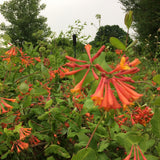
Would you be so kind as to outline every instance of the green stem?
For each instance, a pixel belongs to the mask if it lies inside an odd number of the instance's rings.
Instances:
[[[113,139],[111,137],[110,129],[108,125],[107,128],[109,136],[109,140]]]
[[[96,131],[98,127],[103,119],[106,112],[104,112],[99,121],[97,125],[92,133],[90,138],[85,148],[87,149]]]
[[[126,44],[125,44],[127,48],[127,43],[129,35],[129,29],[127,31],[126,40]]]
[[[31,74],[21,77],[14,82],[15,83],[16,83],[20,80],[27,77],[32,76],[32,75],[42,73],[39,71],[36,72]]]

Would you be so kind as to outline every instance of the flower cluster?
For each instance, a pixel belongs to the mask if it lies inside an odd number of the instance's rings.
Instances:
[[[152,111],[152,109],[147,106],[148,107],[146,107],[143,109],[142,109],[139,107],[135,107],[135,108],[132,112],[132,116],[131,114],[133,121],[134,124],[138,123],[144,126],[146,126],[147,123],[149,123],[154,114]]]
[[[132,153],[134,147],[134,160],[136,160],[137,157],[138,159],[139,160],[140,158],[139,153],[139,151],[141,155],[143,159],[143,160],[147,160],[143,154],[139,146],[137,145],[138,146],[132,145],[130,152],[128,155],[124,160],[130,160]]]
[[[117,109],[121,108],[121,104],[125,110],[127,106],[132,105],[135,100],[139,99],[139,98],[143,95],[136,92],[135,87],[125,82],[135,83],[133,82],[135,81],[125,75],[137,73],[139,70],[136,66],[141,62],[137,58],[131,62],[129,62],[129,58],[124,55],[122,57],[120,62],[113,70],[109,72],[105,70],[98,64],[93,64],[94,60],[99,57],[102,51],[104,50],[105,46],[102,46],[96,54],[95,54],[92,58],[90,53],[91,47],[88,43],[85,47],[87,53],[89,58],[89,62],[83,60],[79,60],[72,57],[66,56],[66,58],[71,62],[64,64],[67,66],[73,68],[73,70],[69,72],[66,72],[65,76],[66,75],[72,75],[85,69],[87,69],[87,70],[84,76],[78,84],[72,89],[71,90],[72,93],[76,92],[80,94],[81,92],[82,86],[84,81],[90,70],[91,70],[95,80],[98,80],[100,76],[100,81],[98,86],[95,92],[91,97],[95,104],[99,106],[99,108],[103,108],[104,110],[108,111],[111,109]],[[119,98],[119,100],[117,100],[114,92],[114,89],[112,89],[111,85],[114,86]],[[86,63],[84,64],[77,64],[76,62]],[[76,70],[75,69],[75,68],[80,68]],[[100,74],[96,74],[99,73],[100,71]]]
[[[17,47],[13,46],[10,50],[6,51],[4,56],[0,56],[3,58],[3,61],[7,61],[8,62],[7,64],[11,62],[11,58],[17,56],[15,57],[19,57],[17,55],[19,52],[21,56],[18,58],[20,58],[21,66],[19,72],[22,72],[25,68],[25,67],[27,68],[30,64],[35,65],[35,64],[34,60],[39,62],[41,61],[40,57],[35,57],[33,58],[29,56],[20,49]],[[12,63],[15,65],[17,64]]]
[[[115,120],[119,126],[120,128],[123,125],[130,126],[131,124],[133,125],[138,123],[144,126],[146,126],[147,123],[149,123],[154,114],[152,110],[152,109],[147,106],[148,107],[146,107],[143,109],[139,108],[141,107],[136,107],[131,110],[126,112],[125,115],[126,113],[126,117],[124,114],[120,115],[114,117]]]
[[[1,106],[0,114],[3,114],[8,112],[14,107],[5,102],[5,100],[13,102],[16,102],[16,99],[12,99],[0,97],[0,108]],[[4,107],[5,107],[5,108],[4,109]]]
[[[58,74],[60,78],[64,78],[65,77],[65,73],[69,72],[69,69],[65,68],[61,66],[62,67],[60,67],[56,70],[52,70],[52,68],[49,69],[50,78],[49,79],[51,80],[55,78],[56,76],[56,74]]]
[[[40,141],[38,138],[33,135],[31,135],[31,130],[33,129],[29,128],[25,128],[21,127],[19,130],[19,139],[11,143],[13,143],[13,144],[11,148],[11,152],[14,152],[12,151],[16,148],[18,153],[19,153],[23,150],[24,150],[28,149],[29,145],[29,143],[32,145],[37,145]],[[25,137],[29,137],[30,135],[29,142],[30,143],[24,142],[23,141],[27,138]]]
[[[24,140],[25,140],[25,138],[31,134],[31,128],[25,128],[21,127],[19,130],[19,134],[20,138],[18,140],[14,141],[11,149],[11,151],[12,153],[15,147],[16,147],[18,153],[22,151],[20,150],[24,150],[28,148],[29,146],[29,144],[25,142],[21,141]]]

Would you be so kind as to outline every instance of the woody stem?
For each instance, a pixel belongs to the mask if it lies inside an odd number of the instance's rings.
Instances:
[[[90,138],[85,148],[87,149],[95,133],[97,129],[104,117],[105,113],[106,112],[104,112],[99,121],[97,125],[92,133]]]

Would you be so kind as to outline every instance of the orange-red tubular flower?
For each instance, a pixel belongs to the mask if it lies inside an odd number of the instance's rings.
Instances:
[[[97,74],[95,72],[93,68],[92,67],[92,72],[95,79],[98,80],[99,78]]]
[[[114,75],[117,76],[118,76],[126,74],[134,74],[138,72],[139,72],[140,69],[136,67],[128,70],[124,70]]]
[[[15,145],[17,149],[18,154],[19,152],[20,154],[21,150],[24,150],[28,148],[29,146],[29,144],[21,141],[19,140],[18,140],[14,142],[11,149],[11,152],[13,152]]]
[[[134,145],[134,160],[136,160],[136,147]]]
[[[85,45],[85,48],[89,58],[90,62],[92,63],[90,51],[92,47],[90,44],[86,44],[88,45]]]
[[[11,109],[14,107],[8,104],[4,101],[1,99],[1,102],[6,108]]]
[[[104,86],[105,78],[102,76],[98,86],[94,94],[92,96],[91,94],[91,98],[95,103],[95,105],[101,105],[103,98]]]
[[[134,100],[135,100],[142,96],[144,95],[142,94],[140,94],[134,91],[131,87],[132,86],[124,82],[120,81],[118,81],[121,85],[128,93],[128,95],[129,93]]]
[[[81,81],[72,89],[70,90],[73,94],[75,92],[80,94],[81,92],[82,86],[85,79],[89,71],[89,69],[88,69]]]
[[[129,155],[123,160],[130,160],[131,154],[132,154],[133,146],[133,144],[131,148]]]
[[[112,78],[112,82],[114,86],[115,87],[118,94],[119,98],[123,105],[131,105],[132,104],[132,100],[130,96],[131,95],[128,95],[126,91],[121,87],[120,88],[120,84],[119,86],[118,83],[113,79]]]
[[[89,66],[89,64],[79,65],[73,62],[74,63],[67,63],[64,65],[72,68],[79,67],[88,68]]]
[[[138,160],[140,160],[139,155],[138,148],[136,148],[137,152],[137,156]]]
[[[136,58],[131,62],[129,64],[130,66],[135,67],[137,65],[141,63],[141,61],[137,58]]]
[[[81,69],[70,71],[65,73],[65,75],[71,75],[75,74],[84,69],[86,68],[79,68]]]
[[[109,74],[109,72],[106,72],[99,64],[95,64],[97,65],[93,65],[101,72],[105,72],[103,73]]]
[[[105,83],[105,93],[104,98],[102,102],[102,103],[99,108],[104,108],[104,110],[109,111],[111,109],[117,109],[121,108],[121,106],[118,102],[114,95],[112,90],[111,89],[109,79],[108,82]]]
[[[34,145],[38,145],[36,144],[40,143],[40,140],[36,137],[33,135],[32,135],[29,140],[30,144]]]
[[[138,148],[142,156],[143,160],[147,160],[143,154],[139,146],[138,147]]]
[[[97,52],[91,59],[91,63],[92,62],[97,58],[100,56],[101,52],[105,49],[105,45],[103,45]]]
[[[5,110],[1,104],[0,102],[0,105],[2,111],[2,114],[9,112]],[[1,111],[0,112],[1,114]]]
[[[133,145],[132,145],[129,155],[123,160],[130,160],[133,148],[134,146],[134,160],[136,160],[136,157],[138,157],[138,160],[140,160],[138,150],[139,150],[142,156],[143,160],[147,160],[143,154],[139,146],[137,144],[138,148]],[[136,147],[137,149],[137,156],[136,153]]]
[[[11,56],[13,55],[13,56],[17,55],[17,50],[16,52],[17,48],[14,46],[9,50],[4,53]]]
[[[115,50],[116,54],[118,54],[119,55],[123,53],[123,50],[117,49]]]
[[[0,97],[2,99],[4,99],[12,102],[16,102],[16,99],[12,99]]]
[[[26,139],[24,138],[28,136],[31,134],[31,130],[33,129],[29,128],[20,128],[19,132],[20,136],[20,140]]]
[[[68,56],[64,56],[69,60],[75,62],[79,62],[86,63],[87,61],[75,59],[75,58]]]

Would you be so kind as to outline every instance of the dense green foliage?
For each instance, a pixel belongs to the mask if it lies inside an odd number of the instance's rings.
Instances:
[[[0,4],[0,11],[4,18],[11,24],[7,26],[3,23],[1,23],[1,25],[0,29],[10,36],[11,40],[12,43],[17,45],[22,46],[22,43],[25,41],[31,42],[35,45],[37,42],[37,40],[44,40],[50,33],[50,29],[47,25],[46,23],[47,19],[44,17],[39,15],[41,10],[43,10],[45,8],[45,4],[41,4],[40,6],[40,0],[13,0],[9,1],[5,1],[1,6]]]
[[[152,60],[149,52],[142,52],[140,56],[134,48],[137,41],[129,43],[128,39],[117,37],[116,34],[110,35],[106,42],[99,40],[99,44],[106,43],[115,48],[114,52],[112,48],[103,46],[95,48],[89,44],[83,45],[82,41],[77,40],[77,55],[73,59],[74,51],[72,40],[62,32],[58,37],[52,35],[47,39],[37,41],[37,46],[31,42],[23,42],[23,49],[11,44],[8,46],[9,38],[3,40],[7,42],[0,42],[0,46],[6,44],[6,48],[0,48],[0,159],[9,160],[78,160],[127,160],[131,159],[146,160],[159,160],[160,154],[160,62],[156,55]],[[132,10],[126,14],[125,20],[125,24],[129,32],[132,22]],[[79,38],[83,28],[83,23],[81,27],[76,27]],[[70,27],[70,36],[75,27]],[[157,44],[157,52],[160,48]],[[85,40],[84,36],[81,40]],[[157,56],[160,53],[156,52]]]

